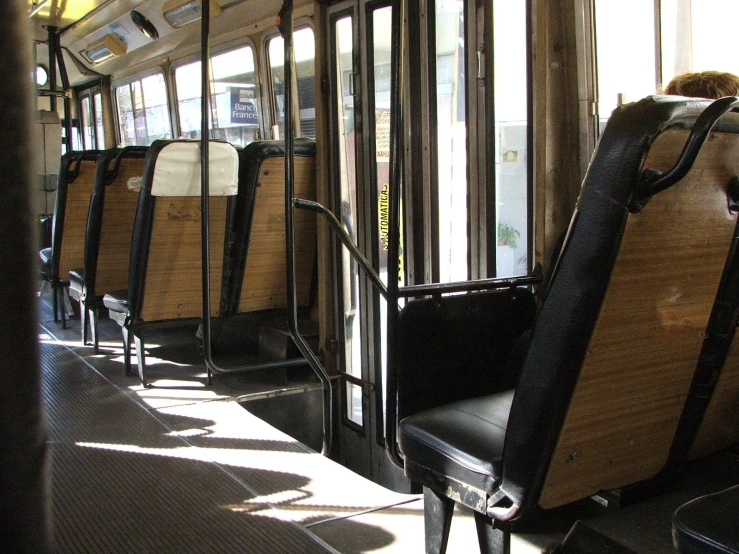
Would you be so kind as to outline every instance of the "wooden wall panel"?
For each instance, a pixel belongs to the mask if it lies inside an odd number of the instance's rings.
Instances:
[[[642,213],[630,215],[602,308],[587,350],[578,380],[540,498],[541,507],[549,508],[608,489],[643,480],[656,474],[666,461],[695,369],[737,218],[728,212],[726,186],[730,177],[736,174],[739,146],[739,136],[713,134],[706,143],[692,170],[682,181],[651,199]],[[656,141],[643,167],[665,171],[673,165],[689,133],[675,130],[663,133]]]

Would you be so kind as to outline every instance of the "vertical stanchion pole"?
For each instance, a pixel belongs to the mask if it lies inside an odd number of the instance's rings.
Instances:
[[[37,244],[31,195],[34,184],[32,180],[32,123],[35,111],[35,99],[32,95],[30,37],[28,22],[28,3],[20,0],[4,1],[0,26],[0,68],[4,81],[0,91],[0,173],[4,177],[0,193],[0,278],[3,284],[0,290],[0,357],[2,361],[2,385],[0,389],[0,528],[0,552],[45,553],[51,551],[51,534],[46,430],[43,417],[38,336],[36,285],[38,270]]]
[[[391,26],[391,36],[396,37],[392,47],[391,58],[391,102],[389,155],[390,175],[389,191],[390,195],[387,302],[387,340],[385,434],[387,455],[393,463],[402,468],[404,464],[397,447],[397,424],[398,408],[397,404],[398,382],[398,346],[397,342],[399,309],[398,305],[399,291],[400,217],[400,200],[402,192],[403,126],[402,100],[404,71],[403,62],[405,35],[402,23],[403,19],[404,0],[393,0],[391,4],[392,15]]]
[[[211,358],[210,274],[209,225],[209,121],[210,99],[209,74],[210,65],[209,48],[210,0],[202,0],[201,37],[201,142],[200,146],[201,164],[201,201],[202,265],[203,329],[203,347],[207,370],[207,384],[211,385],[212,377],[211,365],[207,362]]]
[[[294,197],[294,137],[293,104],[293,0],[285,0],[278,16],[278,27],[284,41],[284,58],[285,116],[284,120],[285,148],[285,214],[287,282],[288,325],[291,336],[298,348],[320,380],[323,388],[323,439],[322,454],[327,456],[330,454],[333,430],[332,417],[332,395],[331,384],[325,369],[300,333],[298,327],[295,258]]]

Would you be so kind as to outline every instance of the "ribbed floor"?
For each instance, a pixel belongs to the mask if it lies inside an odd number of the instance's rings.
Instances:
[[[241,508],[255,494],[210,460],[199,460],[193,453],[193,446],[108,381],[62,344],[47,342],[42,344],[43,389],[49,428],[54,535],[58,552],[133,552],[137,553],[194,552],[307,553],[332,551],[309,532],[271,510],[258,512]],[[266,470],[250,469],[256,481],[267,480],[278,489],[303,478]],[[277,440],[263,442],[261,449],[294,451],[294,445]],[[189,427],[197,427],[197,421],[191,421]]]

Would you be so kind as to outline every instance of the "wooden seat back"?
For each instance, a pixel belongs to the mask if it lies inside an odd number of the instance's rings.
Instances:
[[[724,114],[734,100],[715,103],[670,97],[650,97],[615,111],[593,157],[545,300],[538,315],[510,410],[503,451],[501,491],[518,507],[536,504],[548,509],[606,490],[630,485],[654,477],[674,459],[673,444],[693,438],[685,423],[694,415],[686,400],[692,392],[712,332],[709,324],[721,310],[726,264],[734,248],[737,222],[735,192],[730,189],[739,150],[739,115],[728,112],[716,123],[716,114]],[[672,169],[681,155],[692,130],[705,129],[706,140],[692,138],[691,143],[702,145],[697,158],[684,164],[688,173],[665,182],[667,187],[660,191],[650,188],[651,178]]]
[[[70,270],[83,267],[87,222],[96,171],[96,163],[100,152],[96,150],[71,152],[62,156],[54,215],[52,235],[52,273],[58,278],[66,279]]]
[[[132,235],[139,196],[147,147],[132,146],[124,148],[108,150],[99,156],[95,187],[93,192],[88,222],[87,241],[85,256],[85,284],[88,296],[101,296],[109,292],[126,289],[128,285],[128,275]]]
[[[237,205],[235,217],[235,239],[232,258],[232,272],[227,298],[228,314],[286,308],[287,301],[285,226],[285,162],[283,141],[262,141],[249,144],[241,153],[240,186],[244,193]],[[308,307],[311,302],[311,289],[315,267],[317,223],[315,214],[304,210],[295,210],[295,241],[298,307]],[[315,142],[309,139],[297,139],[295,146],[294,171],[294,197],[310,200],[316,199]]]
[[[539,504],[551,507],[604,490],[644,480],[657,474],[666,463],[697,365],[727,256],[731,247],[737,218],[727,207],[727,186],[739,157],[739,135],[718,132],[709,138],[688,175],[675,185],[653,197],[641,212],[629,214],[611,277],[549,469]],[[650,149],[643,167],[665,172],[675,164],[688,136],[688,130],[667,130],[659,135]]]
[[[199,141],[155,141],[147,154],[141,193],[133,236],[129,274],[129,309],[134,321],[144,322],[201,317],[203,311],[201,240],[200,153]],[[238,156],[235,148],[227,143],[213,141],[210,145],[209,233],[211,314],[218,315],[221,289],[224,245],[226,230],[228,200],[237,193]]]

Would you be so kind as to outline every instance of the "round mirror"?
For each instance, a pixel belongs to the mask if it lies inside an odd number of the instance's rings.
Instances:
[[[152,40],[156,40],[159,38],[159,34],[156,28],[144,15],[139,12],[134,10],[130,14],[133,22],[140,31],[147,37]]]
[[[36,82],[37,86],[43,86],[47,84],[48,80],[48,72],[46,68],[41,65],[36,65]]]

